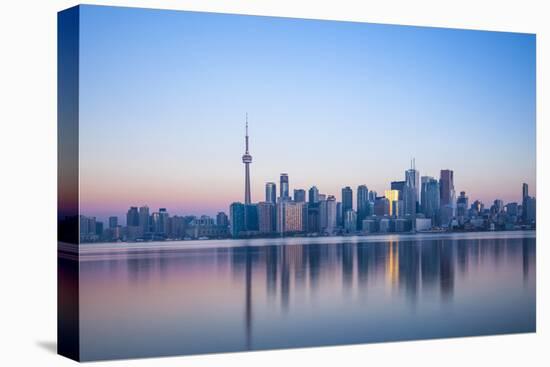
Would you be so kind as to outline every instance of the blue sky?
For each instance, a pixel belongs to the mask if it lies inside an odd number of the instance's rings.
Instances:
[[[535,35],[266,17],[123,8],[84,6],[81,13],[80,110],[81,205],[83,212],[100,216],[124,213],[129,205],[149,204],[152,208],[167,207],[171,212],[209,214],[228,209],[229,202],[243,200],[244,115],[248,112],[250,121],[252,201],[263,201],[265,181],[278,181],[279,172],[289,173],[291,189],[317,185],[321,192],[340,196],[341,187],[364,184],[382,194],[392,180],[401,180],[413,156],[420,174],[438,177],[440,169],[454,169],[456,191],[465,190],[472,200],[480,199],[487,203],[497,198],[507,201],[519,201],[522,181],[529,183],[532,194],[535,189]]]

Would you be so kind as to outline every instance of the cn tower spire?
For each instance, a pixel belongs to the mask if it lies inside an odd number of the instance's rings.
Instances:
[[[248,153],[249,151],[249,145],[248,128],[248,113],[246,113],[246,117],[245,130],[245,152]]]
[[[245,167],[245,204],[251,204],[250,180],[250,163],[252,163],[252,157],[249,153],[249,147],[248,124],[248,113],[246,113],[245,124],[245,153],[242,157],[242,162],[244,163]]]

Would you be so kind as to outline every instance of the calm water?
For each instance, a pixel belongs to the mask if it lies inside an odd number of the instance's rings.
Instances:
[[[136,244],[81,245],[80,278],[81,358],[87,360],[265,349],[525,332],[535,332],[535,232],[506,232],[445,235],[391,236],[371,237],[184,242]]]

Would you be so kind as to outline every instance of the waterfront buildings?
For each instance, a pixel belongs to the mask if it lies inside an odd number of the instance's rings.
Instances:
[[[250,166],[252,159],[249,150],[248,121],[247,117],[245,132],[245,154],[241,157],[245,167],[244,202],[233,202],[229,207],[229,216],[221,210],[214,216],[170,215],[167,208],[160,208],[151,214],[148,206],[131,206],[126,213],[126,224],[119,223],[117,215],[109,217],[107,229],[96,217],[80,215],[80,239],[81,243],[103,241],[155,241],[179,239],[291,236],[348,235],[378,233],[409,233],[429,231],[507,230],[536,228],[536,199],[529,195],[528,185],[524,183],[521,189],[521,203],[514,202],[506,203],[496,198],[488,209],[479,199],[470,203],[469,198],[463,190],[455,199],[454,171],[447,169],[441,170],[439,180],[428,175],[420,178],[413,159],[410,168],[405,171],[405,180],[390,181],[389,188],[384,190],[384,196],[379,196],[364,184],[357,186],[356,210],[354,210],[353,191],[349,185],[342,188],[340,203],[332,193],[321,193],[317,186],[311,186],[307,192],[303,189],[295,188],[291,197],[288,173],[281,173],[279,177],[279,197],[275,182],[265,182],[265,201],[252,203],[251,192]]]

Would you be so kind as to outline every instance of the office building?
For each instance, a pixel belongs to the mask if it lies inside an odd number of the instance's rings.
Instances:
[[[280,176],[280,197],[284,200],[288,200],[290,199],[289,192],[289,178],[287,173],[281,173]]]
[[[267,202],[271,203],[275,205],[276,203],[277,192],[276,191],[276,184],[273,182],[267,182],[265,186],[265,202]]]
[[[388,216],[390,212],[390,204],[389,200],[385,197],[378,197],[375,199],[374,206],[374,215],[379,216]]]
[[[343,215],[349,210],[353,210],[353,190],[348,186],[347,186],[342,189],[341,195],[342,193],[342,215]]]
[[[130,207],[130,208],[127,213],[126,220],[127,218],[127,226],[133,226],[138,227],[139,225],[139,215],[138,208],[136,207]]]
[[[457,198],[456,211],[456,215],[459,220],[461,224],[468,215],[468,208],[469,206],[468,197],[464,191],[461,191],[459,197]]]
[[[255,232],[259,230],[258,213],[258,208],[257,204],[245,204],[245,230],[248,232]]]
[[[307,204],[304,202],[300,202],[280,200],[277,206],[277,230],[281,235],[305,232],[308,223],[303,220],[308,217],[304,213],[307,209]]]
[[[118,225],[118,217],[116,216],[110,216],[109,219],[109,228],[112,229],[117,227]]]
[[[398,190],[385,190],[385,196],[386,198],[389,202],[389,211],[388,215],[393,216],[399,216],[399,212],[400,210],[399,205],[400,199]]]
[[[353,210],[349,210],[345,212],[344,225],[344,229],[346,233],[353,233],[357,231],[357,215],[355,211]]]
[[[294,189],[294,198],[293,196],[294,201],[299,202],[305,202],[306,200],[306,194],[305,190],[301,189]]]
[[[313,186],[309,189],[308,194],[308,200],[309,204],[315,204],[319,202],[319,191],[317,187],[315,186]]]
[[[258,228],[260,233],[265,234],[270,234],[276,232],[276,205],[270,202],[259,202],[257,208],[258,206]]]
[[[146,233],[150,232],[150,216],[149,209],[147,206],[143,206],[139,208],[139,223],[140,231],[142,235]]]
[[[368,189],[366,185],[359,185],[357,189],[357,215],[358,229],[362,229],[362,222],[366,217],[370,215],[370,205],[368,195]]]
[[[216,216],[216,225],[220,227],[228,227],[229,225],[229,219],[226,213],[224,212],[218,212]]]
[[[230,205],[230,232],[231,236],[235,238],[240,236],[242,232],[246,231],[245,222],[245,205],[241,203],[235,202]]]
[[[433,226],[439,224],[440,200],[440,189],[438,180],[432,177],[426,176],[422,176],[421,197],[421,211],[426,218],[430,218]]]

